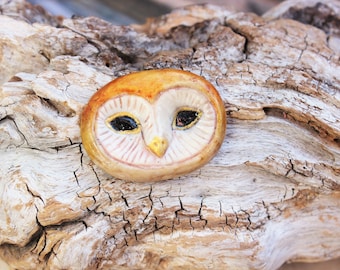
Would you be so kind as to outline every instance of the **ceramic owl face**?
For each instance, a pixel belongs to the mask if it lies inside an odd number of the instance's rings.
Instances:
[[[201,77],[185,71],[167,69],[144,71],[130,74],[114,80],[95,93],[82,113],[81,122],[81,133],[83,144],[90,158],[101,168],[115,177],[131,181],[156,181],[173,178],[195,170],[210,160],[220,147],[225,135],[226,120],[224,106],[218,93],[212,85]]]

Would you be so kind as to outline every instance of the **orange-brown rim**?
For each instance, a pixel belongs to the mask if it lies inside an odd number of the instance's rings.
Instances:
[[[140,179],[129,179],[136,181],[155,181],[169,178],[171,173],[175,177],[196,169],[193,163],[197,162],[197,167],[201,166],[209,161],[219,149],[223,141],[225,135],[226,125],[226,116],[223,102],[220,97],[219,94],[212,84],[205,80],[204,78],[187,71],[171,69],[162,69],[160,70],[150,70],[133,73],[116,79],[107,84],[93,95],[84,109],[81,116],[81,134],[83,145],[91,159],[100,167],[109,173],[119,178],[127,173],[122,171],[108,160],[108,156],[101,152],[97,144],[94,135],[94,130],[97,112],[100,107],[108,100],[112,97],[123,94],[131,94],[140,96],[146,99],[151,103],[155,100],[160,93],[169,89],[184,88],[188,88],[195,89],[203,93],[208,97],[216,111],[217,122],[214,136],[211,143],[204,148],[199,156],[193,160],[187,170],[184,167],[182,170],[175,172],[173,167],[169,165],[169,172],[164,175],[160,175],[157,180],[157,170],[154,171],[155,177],[148,178],[148,174],[153,174],[149,171],[144,173],[140,171]],[[131,170],[142,170],[139,168],[135,168],[131,167],[126,169]]]

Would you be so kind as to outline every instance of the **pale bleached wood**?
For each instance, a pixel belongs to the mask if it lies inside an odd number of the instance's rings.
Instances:
[[[24,1],[2,3],[3,14],[0,18],[0,24],[8,26],[0,30],[0,42],[2,46],[0,104],[0,257],[14,269],[277,269],[286,261],[320,261],[340,257],[340,148],[339,55],[329,45],[329,36],[335,34],[295,21],[269,16],[265,19],[252,14],[234,13],[212,6],[192,6],[150,21],[146,25],[118,27],[96,18],[64,19],[57,28],[54,24],[29,24],[30,18],[20,12]],[[202,75],[214,84],[223,98],[228,116],[227,135],[220,151],[211,162],[197,171],[177,179],[154,183],[133,183],[114,179],[94,165],[83,150],[79,132],[79,116],[83,107],[94,92],[113,78],[136,70],[165,67],[180,68]],[[338,1],[324,1],[330,8],[339,7]]]

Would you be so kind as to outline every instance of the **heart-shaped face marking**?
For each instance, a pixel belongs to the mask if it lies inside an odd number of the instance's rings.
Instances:
[[[188,72],[167,69],[165,70],[154,70],[135,73],[121,77],[111,82],[98,91],[91,99],[82,114],[81,123],[81,133],[84,146],[91,159],[100,167],[117,178],[134,181],[155,181],[173,178],[194,170],[208,162],[218,150],[225,136],[226,119],[224,106],[218,93],[212,85],[201,77]]]

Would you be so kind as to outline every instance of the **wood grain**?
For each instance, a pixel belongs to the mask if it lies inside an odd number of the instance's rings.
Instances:
[[[281,12],[260,17],[250,13],[236,13],[209,5],[188,7],[154,19],[142,26],[116,26],[96,18],[56,19],[22,1],[12,1],[1,5],[0,23],[9,27],[0,28],[1,59],[0,118],[0,257],[15,269],[275,269],[288,261],[317,262],[339,257],[340,223],[340,149],[339,54],[328,41],[339,38],[331,23],[315,26],[282,17],[290,10],[283,6]],[[134,183],[113,178],[96,167],[84,152],[79,131],[79,116],[90,97],[102,86],[114,78],[141,69],[158,69],[167,67],[187,70],[203,76],[213,84],[222,96],[228,118],[227,133],[221,150],[209,164],[184,177],[156,183]],[[322,7],[301,1],[300,12],[304,12],[303,3],[308,10],[332,12],[334,21],[339,20],[339,1],[324,1]]]

